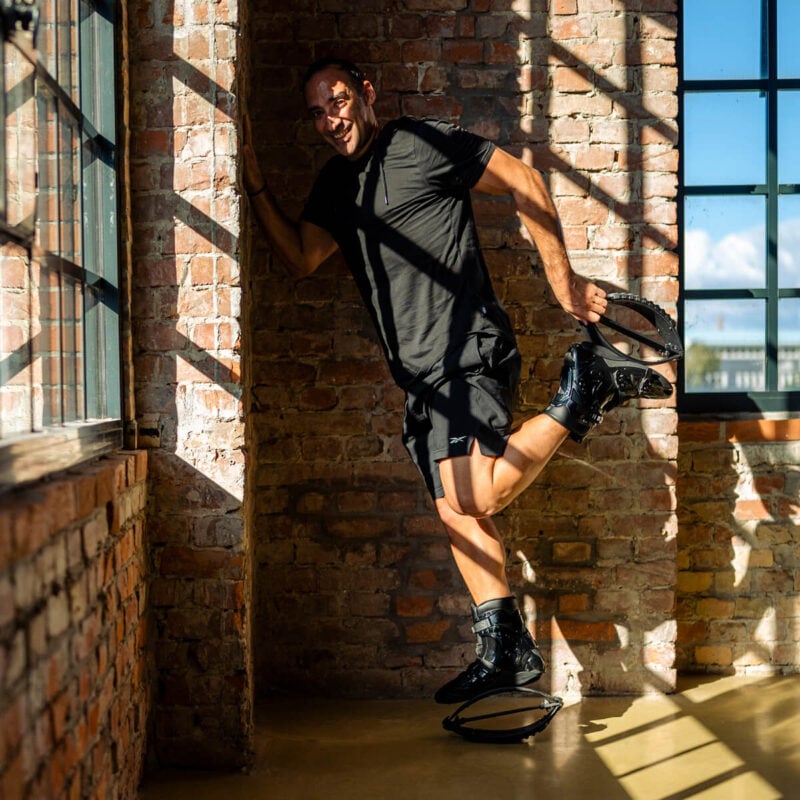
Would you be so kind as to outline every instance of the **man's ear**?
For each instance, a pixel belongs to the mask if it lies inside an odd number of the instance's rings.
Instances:
[[[363,97],[365,102],[368,106],[372,106],[376,100],[376,91],[370,81],[364,79],[363,88]]]

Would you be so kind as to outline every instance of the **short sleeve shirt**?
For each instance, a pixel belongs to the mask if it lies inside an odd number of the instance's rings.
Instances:
[[[470,334],[497,329],[513,337],[508,317],[494,294],[478,241],[469,192],[481,176],[494,150],[494,144],[457,126],[440,121],[402,117],[383,128],[371,150],[356,162],[336,155],[321,170],[305,208],[302,218],[329,231],[339,246],[371,314],[395,381],[404,388],[440,363],[446,352],[460,346]]]

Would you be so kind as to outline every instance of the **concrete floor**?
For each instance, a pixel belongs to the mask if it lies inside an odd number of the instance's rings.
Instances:
[[[250,775],[163,771],[151,777],[141,790],[140,800],[452,800],[609,800],[631,798],[638,800],[764,800],[800,797],[800,676],[761,679],[715,678],[683,682],[675,695],[638,698],[589,698],[562,709],[544,732],[518,745],[473,744],[441,729],[441,718],[454,709],[425,701],[271,701],[260,711],[257,724],[257,763]]]

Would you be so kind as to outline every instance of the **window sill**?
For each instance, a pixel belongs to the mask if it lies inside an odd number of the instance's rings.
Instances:
[[[67,469],[87,460],[122,447],[123,439],[122,434],[123,428],[121,420],[100,420],[67,424],[61,427],[47,429],[40,433],[33,433],[0,441],[0,493],[15,487],[41,478],[50,473]]]

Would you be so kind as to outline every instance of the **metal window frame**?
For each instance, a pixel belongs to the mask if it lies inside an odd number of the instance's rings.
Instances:
[[[30,37],[11,27],[3,25],[2,47],[14,46],[33,66],[36,78],[67,112],[78,127],[80,202],[92,193],[96,214],[89,220],[86,213],[81,214],[82,237],[89,254],[82,267],[57,254],[43,252],[34,241],[34,232],[6,225],[4,215],[0,222],[0,237],[17,242],[27,249],[29,259],[44,258],[54,266],[61,279],[77,281],[83,289],[82,324],[83,334],[84,420],[45,427],[41,430],[0,440],[0,493],[122,447],[123,442],[119,289],[120,246],[118,229],[117,150],[116,146],[118,69],[117,43],[114,28],[115,8],[112,0],[86,0],[92,12],[78,20],[78,49],[82,54],[89,48],[94,59],[114,64],[113,79],[104,83],[94,80],[100,73],[95,63],[82,58],[79,79],[86,102],[79,107],[46,68]],[[97,364],[92,364],[91,349],[87,347],[87,317],[93,315],[98,344]],[[91,398],[87,384],[90,378],[99,389],[98,397]],[[90,149],[94,157],[92,165],[86,163],[85,156]],[[94,37],[100,26],[105,26],[98,41]],[[91,96],[84,95],[88,80],[91,86]],[[4,133],[4,114],[0,120],[0,133]],[[96,181],[94,187],[88,185],[89,180]],[[101,217],[106,224],[96,224]]]
[[[684,229],[684,201],[689,196],[763,196],[766,201],[766,286],[762,289],[710,290],[686,289],[684,271],[680,271],[679,321],[682,335],[685,317],[684,305],[687,300],[738,299],[762,299],[766,301],[765,356],[765,392],[686,392],[684,370],[678,370],[678,412],[706,414],[747,415],[777,412],[788,413],[800,411],[800,391],[778,391],[778,300],[786,298],[800,298],[800,287],[778,288],[777,242],[778,230],[778,199],[780,195],[800,194],[800,184],[778,184],[778,114],[777,103],[779,92],[800,89],[800,79],[779,78],[777,72],[777,0],[762,0],[762,29],[761,33],[762,77],[758,79],[742,79],[688,80],[683,77],[683,38],[680,34],[677,41],[679,72],[679,152],[685,152],[684,102],[687,92],[705,92],[747,91],[763,93],[767,103],[766,170],[766,184],[685,186],[683,159],[679,165],[678,215],[679,249],[683,263],[685,242]],[[683,31],[684,19],[681,5],[678,30]]]

